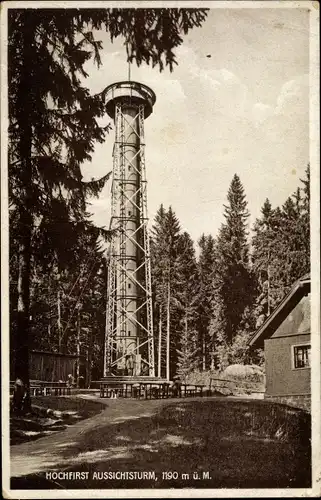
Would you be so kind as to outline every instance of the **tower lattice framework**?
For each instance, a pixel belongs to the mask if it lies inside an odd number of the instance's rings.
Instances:
[[[104,366],[104,376],[115,375],[155,376],[152,301],[150,249],[148,232],[147,195],[147,186],[145,162],[144,119],[151,113],[155,98],[153,91],[144,85],[133,82],[121,82],[106,89],[107,112],[113,117],[115,125],[115,139],[113,155],[113,173],[111,193],[111,222],[112,238],[109,253],[106,328]]]

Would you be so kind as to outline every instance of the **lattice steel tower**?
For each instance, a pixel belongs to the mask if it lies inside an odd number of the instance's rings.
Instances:
[[[151,88],[136,82],[126,81],[110,85],[105,91],[107,112],[115,124],[115,140],[113,154],[113,167],[111,221],[110,227],[114,232],[110,246],[109,257],[104,372],[104,378],[113,375],[155,376],[154,355],[150,252],[147,225],[147,188],[145,164],[144,121],[152,112],[156,97]]]

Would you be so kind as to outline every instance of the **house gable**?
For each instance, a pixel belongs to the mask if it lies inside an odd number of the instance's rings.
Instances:
[[[256,348],[263,348],[265,340],[276,336],[277,337],[299,333],[295,331],[295,325],[304,330],[306,329],[306,325],[310,322],[310,317],[309,312],[303,310],[308,305],[307,301],[301,307],[300,305],[297,311],[293,312],[304,297],[310,296],[310,280],[309,276],[305,276],[296,282],[288,294],[281,302],[278,306],[255,333],[249,341],[249,345]],[[305,319],[303,321],[303,315]]]
[[[311,308],[311,293],[306,294],[308,295],[303,296],[300,300],[289,313],[286,317],[276,329],[270,338],[274,338],[286,336],[291,336],[301,334],[310,334],[310,326],[311,316],[310,312]]]

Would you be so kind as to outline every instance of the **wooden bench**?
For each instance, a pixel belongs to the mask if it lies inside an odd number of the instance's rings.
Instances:
[[[151,382],[145,382],[139,384],[139,389],[136,397],[141,398],[139,397],[143,397],[146,399],[167,399],[169,396],[169,390],[170,384],[166,382],[157,382],[159,383]]]
[[[203,397],[203,390],[205,386],[202,384],[182,384],[182,386],[181,393],[182,393],[184,397],[194,397],[198,396]]]
[[[67,387],[66,385],[56,384],[49,384],[51,385],[44,384],[41,389],[42,389],[42,395],[47,396],[48,395],[62,396],[71,395],[71,387]]]

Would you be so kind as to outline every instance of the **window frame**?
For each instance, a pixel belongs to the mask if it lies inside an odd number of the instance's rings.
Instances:
[[[293,344],[291,346],[291,360],[292,370],[302,370],[311,369],[311,365],[308,366],[298,367],[295,366],[295,348],[298,348],[308,346],[310,349],[310,353],[311,351],[311,342],[301,342],[303,343]],[[309,362],[311,357],[310,355]]]

